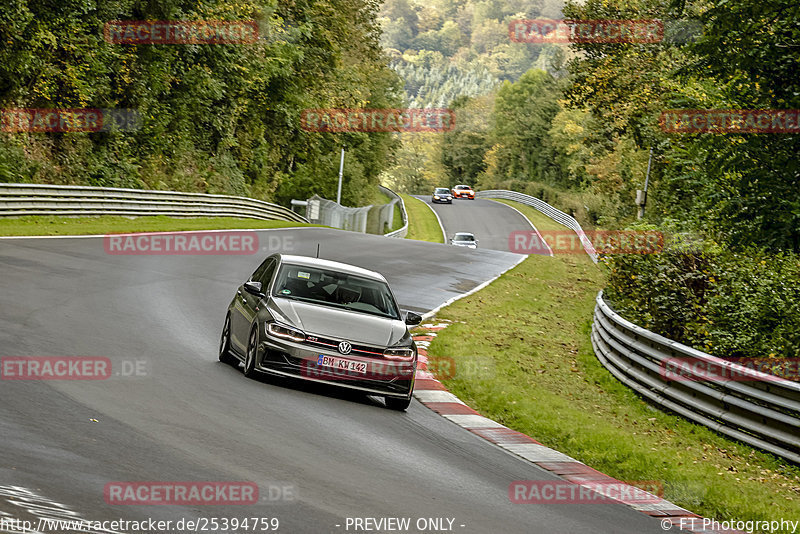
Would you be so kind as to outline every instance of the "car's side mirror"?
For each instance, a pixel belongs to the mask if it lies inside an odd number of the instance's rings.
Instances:
[[[249,281],[244,283],[244,288],[247,292],[260,297],[264,297],[265,296],[262,291],[262,282]]]
[[[422,321],[422,316],[414,312],[408,311],[405,318],[405,324],[410,325],[419,325]]]

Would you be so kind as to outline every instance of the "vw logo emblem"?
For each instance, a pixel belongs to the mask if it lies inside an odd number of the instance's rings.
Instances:
[[[338,348],[339,352],[346,355],[350,353],[352,349],[352,344],[346,341],[343,341],[339,343]]]

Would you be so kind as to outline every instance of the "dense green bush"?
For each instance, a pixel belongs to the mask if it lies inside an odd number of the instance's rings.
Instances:
[[[700,240],[684,237],[670,239],[665,251],[658,254],[605,256],[603,261],[608,267],[609,279],[605,294],[612,305],[621,315],[632,321],[667,337],[721,357],[797,357],[800,352],[800,256],[790,253],[769,253],[756,249],[734,252]]]

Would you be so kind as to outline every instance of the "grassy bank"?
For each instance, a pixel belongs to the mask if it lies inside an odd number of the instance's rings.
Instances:
[[[73,217],[31,216],[11,219],[0,219],[0,235],[9,236],[77,235],[146,232],[225,229],[264,229],[309,226],[317,226],[287,221],[266,221],[251,219],[221,218],[194,218],[190,219],[155,216],[133,218],[105,216],[95,217]]]
[[[403,226],[402,215],[399,201],[394,206],[393,223],[389,231],[390,232],[400,229]]]
[[[406,194],[399,194],[403,199],[409,220],[409,229],[406,237],[409,239],[439,243],[444,243],[441,228],[435,215],[429,207],[422,201]]]
[[[532,256],[483,290],[442,310],[437,317],[454,322],[434,339],[429,352],[431,358],[448,357],[456,360],[456,375],[444,381],[448,388],[473,408],[494,419],[621,480],[654,480],[663,482],[665,498],[699,514],[721,520],[799,520],[800,469],[650,406],[613,378],[596,360],[589,339],[590,320],[597,291],[604,286],[604,274],[583,254],[561,254],[553,257]],[[514,204],[542,230],[562,228],[529,207]],[[473,361],[478,355],[485,365],[470,365],[459,375],[458,360]]]

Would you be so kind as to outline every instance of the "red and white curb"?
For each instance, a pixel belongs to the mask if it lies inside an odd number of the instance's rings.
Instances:
[[[447,324],[426,325],[421,326],[427,333],[413,336],[418,348],[419,358],[413,395],[419,402],[452,422],[511,453],[516,455],[566,480],[598,493],[598,488],[611,484],[622,489],[629,488],[628,492],[620,491],[620,495],[641,495],[641,490],[602,473],[560,452],[545,446],[528,436],[481,415],[447,390],[445,386],[428,371],[427,349],[439,330],[445,328]],[[662,528],[666,530],[711,534],[723,533],[730,534],[745,534],[736,530],[708,530],[703,527],[703,518],[664,499],[654,495],[645,502],[640,498],[618,498],[614,499],[642,513],[662,519]]]

